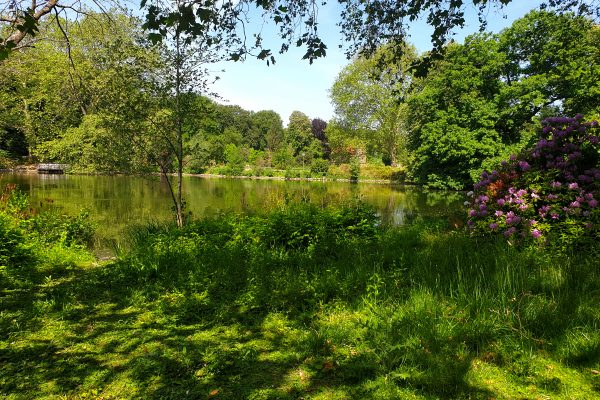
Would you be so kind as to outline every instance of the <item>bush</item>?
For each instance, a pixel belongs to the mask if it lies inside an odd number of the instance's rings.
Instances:
[[[600,210],[598,199],[600,195],[600,141],[597,122],[589,123],[582,122],[582,115],[572,118],[550,118],[544,121],[541,137],[533,148],[502,163],[499,169],[481,174],[482,180],[474,186],[473,200],[469,204],[469,224],[475,233],[486,235],[499,233],[506,237],[549,242],[559,245],[561,249],[577,246],[593,245],[600,237]]]
[[[310,171],[314,174],[320,176],[324,176],[327,174],[329,167],[329,162],[326,160],[320,158],[316,158],[312,160]]]
[[[23,232],[16,225],[14,220],[4,212],[0,211],[0,266],[15,264],[28,258],[28,253],[27,249],[23,247]]]

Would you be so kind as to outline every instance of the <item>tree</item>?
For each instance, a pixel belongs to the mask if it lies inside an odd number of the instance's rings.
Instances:
[[[289,121],[286,133],[286,140],[291,146],[295,156],[297,156],[308,149],[313,139],[312,134],[311,122],[308,116],[299,111],[293,111],[289,118]]]
[[[416,50],[411,46],[406,46],[402,62],[398,63],[393,60],[389,47],[382,47],[373,58],[359,57],[341,71],[330,90],[330,97],[335,109],[335,120],[352,138],[358,138],[364,142],[372,155],[379,155],[389,164],[397,165],[399,153],[403,153],[406,135],[406,128],[404,122],[404,108],[398,100],[406,97],[413,78],[410,74],[405,72],[416,58]],[[383,70],[378,66],[387,65]]]
[[[476,180],[483,169],[509,154],[518,152],[527,145],[534,135],[534,127],[545,114],[575,113],[574,106],[586,112],[597,110],[600,103],[600,82],[598,48],[593,46],[597,39],[598,31],[587,19],[568,14],[561,15],[545,12],[532,12],[498,35],[480,34],[469,37],[463,45],[452,44],[447,47],[445,59],[435,63],[428,76],[415,84],[414,90],[407,100],[410,129],[409,145],[410,155],[409,173],[414,181],[436,187],[462,188]]]
[[[312,134],[317,140],[321,142],[322,151],[324,159],[329,159],[331,151],[330,144],[329,146],[329,141],[326,134],[327,122],[319,118],[317,118],[312,120],[311,125],[312,130]]]
[[[176,8],[170,8],[160,3],[142,0],[141,5],[146,11],[146,27],[152,31],[151,38],[157,41],[166,36],[169,29],[177,25],[185,36],[206,38],[208,47],[217,44],[228,48],[231,60],[239,60],[249,55],[275,63],[274,52],[263,47],[263,39],[260,31],[251,36],[245,26],[251,16],[260,15],[279,27],[279,36],[282,40],[280,48],[274,51],[284,52],[291,46],[305,47],[306,51],[303,58],[311,61],[326,55],[327,46],[319,36],[319,2],[315,0],[226,0],[222,1],[204,0],[179,1]],[[394,47],[394,54],[401,55],[404,50],[402,44],[407,40],[407,26],[411,22],[423,16],[433,28],[432,39],[433,51],[419,63],[425,69],[431,60],[438,58],[455,28],[464,26],[466,5],[471,5],[478,9],[482,30],[490,7],[502,7],[513,0],[404,0],[400,1],[384,0],[337,0],[341,7],[339,26],[347,42],[351,43],[346,54],[372,55],[383,44],[391,43]],[[70,12],[85,12],[85,3],[78,0],[49,0],[44,2],[19,0],[0,3],[0,28],[2,35],[0,42],[0,60],[7,57],[11,51],[28,46],[37,33],[39,23],[48,15]],[[545,9],[574,10],[582,14],[600,16],[600,5],[598,0],[548,0],[540,6]],[[104,2],[94,1],[88,7],[108,8]],[[255,38],[252,43],[247,42],[250,37]]]
[[[321,40],[318,30],[319,21],[318,16],[320,2],[313,0],[294,1],[290,0],[229,0],[216,2],[211,0],[193,0],[183,3],[176,12],[164,13],[159,7],[141,0],[147,11],[147,27],[156,31],[157,41],[166,27],[177,22],[190,35],[209,35],[214,43],[227,43],[231,59],[238,60],[250,55],[271,63],[276,62],[272,50],[264,48],[261,33],[257,32],[251,36],[245,24],[254,15],[262,15],[263,19],[270,19],[279,29],[279,36],[282,40],[279,52],[284,52],[291,46],[305,47],[306,51],[303,58],[311,61],[326,55],[327,45]],[[347,55],[372,55],[384,44],[392,45],[392,53],[400,59],[405,49],[403,45],[407,38],[407,27],[409,23],[424,16],[433,29],[432,38],[433,50],[428,56],[418,61],[422,73],[433,60],[438,59],[451,36],[454,28],[463,26],[465,19],[465,10],[468,4],[478,9],[482,30],[485,26],[485,16],[493,5],[500,8],[513,0],[404,0],[400,1],[384,0],[338,0],[341,10],[339,26],[347,42],[351,43]],[[553,8],[560,11],[575,10],[583,14],[600,16],[600,5],[597,0],[549,0],[542,4],[542,8]],[[248,43],[247,37],[254,37],[253,43]]]
[[[251,119],[252,125],[251,132],[248,136],[252,138],[253,149],[260,150],[267,149],[271,151],[275,150],[283,140],[283,124],[280,115],[274,111],[270,110],[263,110],[252,114]]]

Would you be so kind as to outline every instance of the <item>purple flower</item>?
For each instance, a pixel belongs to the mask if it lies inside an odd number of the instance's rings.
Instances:
[[[592,208],[596,208],[598,205],[598,200],[594,199],[588,201],[588,205]]]
[[[515,193],[519,197],[523,197],[527,194],[527,190],[523,189],[521,189]]]
[[[516,233],[516,229],[515,227],[511,227],[504,232],[504,236],[509,237],[515,233]]]
[[[541,231],[538,229],[534,229],[531,231],[531,235],[535,238],[536,238],[536,239],[541,237],[542,235]]]
[[[559,219],[559,214],[555,213],[552,213],[551,216],[551,218],[555,220]]]
[[[555,181],[550,184],[551,187],[556,188],[561,187],[561,182]]]
[[[523,211],[527,210],[529,206],[526,204],[521,204],[519,207],[520,210]]]
[[[522,171],[526,171],[530,169],[531,168],[528,162],[524,161],[519,161],[519,163],[518,164]]]
[[[468,215],[471,217],[472,217],[476,216],[477,212],[473,209],[471,209],[468,211]]]
[[[575,190],[579,188],[578,184],[575,182],[568,184],[568,188],[572,190]]]
[[[578,208],[580,207],[580,203],[578,201],[574,201],[569,204],[569,207],[574,208]]]
[[[490,229],[492,230],[496,230],[498,228],[498,224],[496,223],[491,223],[489,226]]]
[[[496,218],[497,217],[500,217],[504,215],[503,211],[499,210],[498,209],[495,213]]]
[[[540,197],[539,195],[533,192],[532,194],[531,192],[531,197],[534,199],[539,199]]]
[[[503,206],[505,204],[505,200],[501,198],[497,200],[498,205]]]

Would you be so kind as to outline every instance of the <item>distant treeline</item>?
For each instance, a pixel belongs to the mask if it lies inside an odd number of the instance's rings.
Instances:
[[[481,33],[468,37],[463,44],[448,43],[443,60],[433,61],[426,77],[414,75],[411,65],[427,56],[406,45],[402,62],[392,61],[385,46],[370,59],[358,58],[341,71],[330,91],[336,114],[332,121],[311,118],[299,111],[293,112],[285,128],[281,116],[270,110],[251,112],[234,105],[224,105],[201,93],[209,92],[209,78],[201,62],[185,72],[189,77],[184,96],[174,96],[172,58],[170,46],[150,44],[138,20],[118,13],[88,15],[76,24],[63,23],[68,29],[68,43],[54,23],[42,27],[36,46],[16,53],[0,64],[0,168],[20,162],[21,156],[33,156],[35,160],[70,163],[77,172],[133,172],[156,171],[158,166],[176,169],[174,149],[181,126],[185,171],[194,173],[214,172],[238,175],[286,174],[290,176],[326,175],[356,177],[371,169],[371,177],[402,178],[424,185],[462,189],[472,184],[483,171],[530,146],[536,139],[541,120],[547,116],[584,114],[587,120],[600,116],[600,28],[587,18],[534,11],[498,34]],[[205,62],[217,60],[213,53]]]

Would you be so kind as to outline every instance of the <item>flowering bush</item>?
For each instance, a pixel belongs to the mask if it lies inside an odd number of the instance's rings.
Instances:
[[[543,120],[541,137],[534,147],[519,156],[512,156],[496,170],[482,173],[481,181],[475,184],[473,192],[468,192],[472,199],[468,203],[468,224],[475,234],[500,234],[509,239],[559,242],[564,247],[600,239],[600,162],[599,128],[597,122],[584,123],[580,114],[574,118],[555,117]]]

